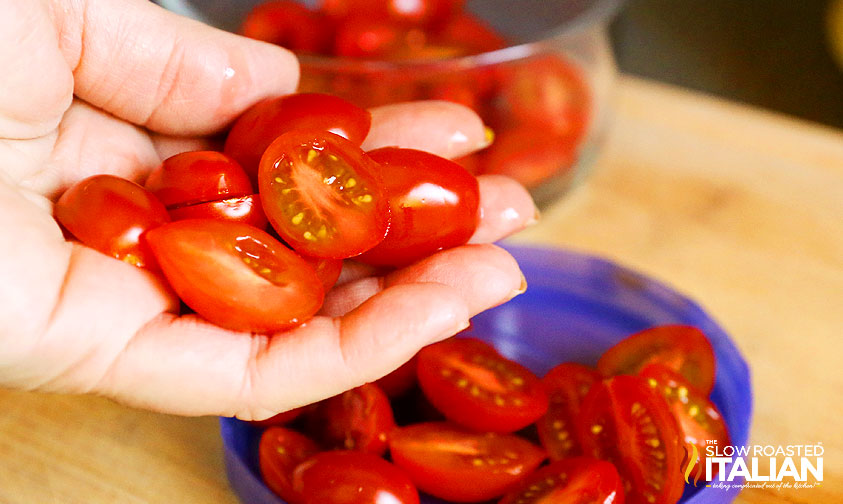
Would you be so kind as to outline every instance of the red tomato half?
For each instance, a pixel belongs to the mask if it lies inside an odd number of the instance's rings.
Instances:
[[[616,469],[611,463],[587,457],[574,457],[554,462],[536,471],[519,484],[518,488],[507,494],[498,504],[623,504],[625,499],[621,480]]]
[[[378,386],[370,383],[350,390],[321,402],[307,419],[315,439],[319,439],[322,444],[331,448],[339,448],[361,451],[381,455],[386,451],[388,438],[395,425],[392,409],[388,398]]]
[[[660,363],[678,372],[690,383],[705,395],[709,395],[714,385],[715,375],[715,357],[713,349],[706,336],[698,328],[682,325],[664,325],[650,328],[631,335],[607,350],[598,361],[597,368],[605,377],[623,374],[637,374],[649,363]]]
[[[681,453],[679,428],[664,399],[647,384],[646,380],[637,376],[617,376],[594,385],[582,404],[577,424],[580,442],[585,455],[613,462],[622,477],[627,502],[634,504],[674,504],[681,497],[684,487],[683,477],[680,471]]]
[[[577,363],[564,363],[555,367],[542,378],[542,382],[547,392],[549,399],[549,405],[547,413],[537,421],[537,428],[540,439],[552,460],[559,460],[581,454],[582,451],[576,438],[576,422],[582,400],[588,393],[592,385],[600,380],[601,376],[596,370]]]
[[[287,132],[297,130],[310,130],[330,132],[343,137],[359,146],[367,136],[371,125],[371,113],[339,97],[316,93],[301,93],[263,100],[250,108],[237,119],[227,136],[224,152],[239,162],[253,180],[257,180],[258,169],[260,160],[268,146],[279,136]]]
[[[678,423],[686,444],[696,445],[699,457],[697,478],[705,479],[706,455],[706,447],[715,445],[722,448],[731,444],[728,430],[722,415],[715,405],[701,392],[691,385],[684,377],[673,370],[659,363],[648,364],[639,374],[646,379],[649,385],[660,392],[666,399],[674,416]],[[714,475],[719,467],[713,465]]]
[[[544,451],[526,440],[512,434],[478,433],[449,424],[433,422],[410,425],[396,430],[390,438],[390,452],[394,463],[403,469],[420,490],[449,501],[460,502],[480,502],[500,496],[533,471],[545,458]]]
[[[293,489],[293,472],[297,466],[315,454],[319,451],[317,444],[305,436],[295,431],[281,427],[271,427],[262,434],[259,446],[259,466],[264,481],[269,488],[289,504],[303,504],[304,500],[300,493]]]
[[[309,10],[298,2],[285,0],[278,0],[260,3],[250,11],[243,23],[240,31],[244,36],[282,46],[296,51],[318,53],[324,51],[329,44],[330,36],[327,20],[320,14]]]
[[[157,268],[154,257],[143,239],[146,232],[167,223],[170,219],[164,206],[147,190],[131,181],[111,175],[96,175],[77,182],[60,197],[55,206],[54,213],[56,220],[85,245],[105,254],[139,267]]]
[[[380,165],[380,173],[390,200],[391,224],[386,237],[381,243],[358,259],[362,262],[378,265],[403,266],[423,258],[437,251],[465,244],[473,234],[478,224],[479,188],[476,178],[455,162],[418,150],[387,147],[370,152],[369,157]]]
[[[259,187],[264,209],[269,221],[285,242],[299,252],[312,256],[339,259],[355,256],[370,249],[383,240],[389,224],[389,204],[378,167],[361,149],[344,138],[328,133],[294,131],[283,135],[270,145],[261,161]]]
[[[247,224],[264,230],[268,223],[260,201],[259,195],[254,194],[246,196],[214,201],[177,208],[169,210],[170,218],[174,221],[189,219],[214,219]]]
[[[294,486],[304,497],[303,504],[419,504],[418,493],[411,481],[403,472],[388,462],[375,455],[354,451],[331,451],[317,454],[298,466],[294,473]]]
[[[262,230],[243,224],[206,219],[176,221],[148,232],[148,242],[170,284],[183,301],[200,315],[216,325],[236,331],[273,332],[290,328],[311,318],[321,306],[324,294],[322,284],[311,267],[293,252]]]
[[[145,184],[146,189],[153,193],[168,209],[178,208],[190,205],[246,196],[254,192],[253,187],[246,173],[238,163],[222,153],[210,151],[198,151],[178,154],[167,159],[150,174]]]
[[[459,424],[479,431],[502,432],[513,432],[534,422],[546,412],[548,405],[548,398],[538,378],[530,371],[516,362],[505,358],[487,343],[474,338],[454,338],[425,347],[419,352],[418,373],[419,384],[430,402],[450,420]]]

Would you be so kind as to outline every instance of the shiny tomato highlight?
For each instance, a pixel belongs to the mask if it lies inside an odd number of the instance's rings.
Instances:
[[[190,219],[213,219],[240,223],[263,229],[267,227],[268,223],[258,194],[251,195],[197,204],[172,209],[168,211],[170,218],[174,221]]]
[[[222,153],[210,151],[197,151],[177,154],[167,159],[151,172],[145,183],[146,189],[150,191],[169,209],[251,195],[254,191],[251,181],[241,166],[235,161]]]

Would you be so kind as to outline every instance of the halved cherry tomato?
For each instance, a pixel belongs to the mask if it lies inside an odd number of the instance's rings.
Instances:
[[[592,385],[600,380],[601,376],[596,370],[577,363],[563,363],[550,370],[542,379],[549,398],[549,406],[546,414],[537,421],[537,428],[540,440],[552,460],[558,460],[581,454],[582,451],[576,438],[576,422],[582,400],[588,393]]]
[[[319,453],[299,465],[294,472],[294,488],[304,496],[303,504],[419,504],[418,492],[408,477],[395,466],[375,455],[354,451],[332,451]]]
[[[454,338],[425,347],[419,352],[418,373],[419,384],[431,403],[450,420],[464,426],[480,431],[501,432],[512,432],[533,423],[547,411],[548,398],[538,378],[530,371],[516,362],[504,357],[488,344],[480,340],[471,338]]]
[[[270,145],[261,161],[259,180],[260,193],[266,215],[274,228],[286,243],[301,253],[317,257],[340,259],[355,256],[370,249],[383,240],[389,224],[389,204],[378,167],[361,149],[346,139],[330,133],[293,131],[282,135]]]
[[[388,397],[392,398],[402,395],[411,389],[417,383],[417,367],[418,357],[415,356],[404,364],[387,375],[379,379],[375,382],[384,392]]]
[[[722,415],[715,405],[701,392],[692,385],[679,373],[659,363],[648,364],[639,374],[646,379],[649,385],[660,392],[666,399],[684,437],[686,447],[690,444],[696,445],[699,457],[697,468],[700,472],[695,474],[705,479],[706,447],[715,445],[721,448],[732,444]],[[715,475],[718,467],[713,465]]]
[[[279,413],[267,419],[258,421],[249,421],[250,424],[260,428],[264,428],[276,426],[282,426],[287,424],[298,418],[300,414],[304,411],[305,407],[301,407]]]
[[[168,211],[170,218],[174,221],[189,219],[213,219],[243,223],[262,229],[266,228],[268,224],[258,193],[250,195],[175,208]]]
[[[317,53],[324,51],[329,44],[330,34],[326,21],[320,13],[308,10],[305,6],[293,1],[285,0],[275,0],[259,4],[250,11],[243,23],[240,30],[244,36],[282,46],[295,51]]]
[[[55,204],[54,213],[56,220],[83,244],[105,254],[136,266],[157,269],[155,258],[143,239],[146,232],[170,221],[165,207],[147,190],[131,181],[111,175],[95,175],[78,182],[67,190]]]
[[[536,124],[532,125],[520,125],[498,130],[493,144],[482,154],[484,163],[481,169],[482,173],[506,175],[513,178],[528,188],[534,188],[553,176],[568,172],[576,160],[577,146],[564,137]]]
[[[517,488],[506,495],[498,504],[623,504],[625,499],[621,480],[616,469],[611,463],[587,457],[574,457],[554,462],[536,471],[519,484]]]
[[[410,425],[395,430],[390,439],[390,453],[394,463],[405,471],[420,490],[440,498],[456,502],[479,502],[500,496],[534,470],[546,458],[543,450],[526,440],[511,434],[479,433],[446,423],[433,422]]]
[[[388,436],[395,427],[395,423],[391,406],[387,397],[377,385],[369,383],[355,388],[321,402],[308,417],[308,426],[315,439],[319,439],[322,444],[330,448],[339,448],[361,451],[381,455],[386,451]]]
[[[163,161],[161,165],[151,172],[145,184],[146,189],[153,193],[168,209],[179,208],[191,205],[246,196],[254,192],[251,182],[243,169],[236,161],[222,153],[210,151],[197,151],[177,154]]]
[[[612,462],[618,470],[624,483],[626,502],[634,504],[673,504],[681,497],[684,487],[683,477],[680,471],[681,452],[679,428],[664,399],[648,385],[645,379],[637,376],[618,376],[595,384],[583,401],[577,423],[577,430],[584,454]]]
[[[293,472],[297,466],[317,453],[319,449],[315,442],[303,435],[295,431],[281,427],[271,427],[262,434],[259,445],[259,466],[264,481],[269,488],[289,504],[305,504],[302,495],[293,488]]]
[[[662,325],[643,330],[624,339],[606,351],[598,361],[597,368],[605,376],[612,376],[622,374],[636,374],[649,363],[660,363],[679,373],[706,396],[711,393],[715,378],[715,358],[712,346],[702,331],[692,326],[680,325]]]
[[[369,157],[380,165],[380,171],[389,199],[391,222],[386,238],[378,245],[357,259],[362,262],[378,265],[403,266],[423,258],[437,251],[465,244],[473,234],[478,224],[479,188],[476,178],[455,162],[418,150],[388,147],[369,152]]]
[[[343,261],[339,259],[330,259],[306,256],[305,254],[300,256],[313,267],[323,286],[326,293],[335,285],[342,271]]]
[[[205,219],[177,221],[147,232],[147,240],[166,277],[180,298],[200,315],[216,325],[237,331],[272,332],[290,328],[311,318],[321,306],[324,294],[322,284],[312,268],[293,252],[262,230],[244,224]]]
[[[310,130],[330,132],[343,137],[358,146],[362,143],[369,131],[371,124],[371,113],[339,97],[317,93],[302,93],[266,99],[253,106],[240,116],[231,128],[225,143],[224,152],[239,162],[250,176],[256,182],[260,160],[268,146],[279,136],[287,132],[297,130]]]

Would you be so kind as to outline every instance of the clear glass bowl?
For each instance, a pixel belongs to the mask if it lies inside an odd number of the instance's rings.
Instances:
[[[301,54],[302,78],[300,91],[332,93],[366,107],[401,101],[424,99],[448,99],[469,105],[477,111],[495,134],[495,143],[483,152],[458,161],[475,173],[500,173],[512,176],[529,188],[539,206],[544,207],[564,194],[586,175],[604,139],[610,112],[610,96],[616,71],[607,35],[607,23],[623,0],[468,0],[465,9],[506,38],[512,44],[502,49],[463,57],[404,61],[372,61]],[[236,31],[247,12],[263,0],[157,0],[164,7],[230,31]],[[300,2],[312,7],[318,0]]]

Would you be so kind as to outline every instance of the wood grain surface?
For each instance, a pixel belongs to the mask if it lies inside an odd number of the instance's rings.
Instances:
[[[623,78],[619,87],[616,116],[606,148],[586,182],[567,198],[546,211],[540,224],[514,237],[518,242],[568,247],[605,256],[665,282],[700,302],[733,336],[752,366],[756,403],[751,442],[763,444],[824,444],[824,482],[818,489],[746,490],[737,498],[740,503],[843,503],[843,436],[839,422],[843,410],[843,133],[636,79]],[[179,418],[125,408],[100,398],[63,396],[0,390],[0,504],[199,503],[234,504],[223,470],[216,418]]]

